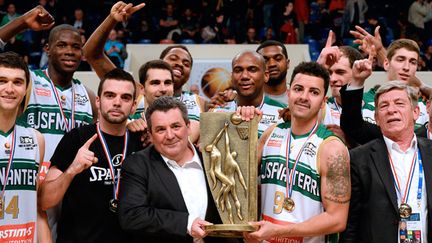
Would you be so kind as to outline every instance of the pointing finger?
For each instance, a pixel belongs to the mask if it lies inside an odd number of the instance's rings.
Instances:
[[[141,9],[145,6],[145,3],[142,3],[136,6],[132,7],[131,12],[132,13],[133,13]]]
[[[94,134],[91,138],[86,141],[86,142],[82,147],[89,149],[90,145],[97,139],[98,135],[96,134]]]

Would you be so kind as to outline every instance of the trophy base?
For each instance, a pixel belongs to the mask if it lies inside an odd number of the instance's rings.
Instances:
[[[219,237],[239,238],[243,238],[243,233],[246,232],[252,232],[258,230],[259,226],[254,226],[247,224],[218,224],[214,225],[210,225],[204,226],[204,230],[208,233],[208,236]]]

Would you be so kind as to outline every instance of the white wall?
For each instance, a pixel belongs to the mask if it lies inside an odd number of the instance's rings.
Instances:
[[[258,45],[210,45],[200,44],[202,45],[186,45],[190,51],[194,59],[232,59],[236,54],[245,49],[256,50]],[[128,44],[127,48],[129,55],[127,62],[128,67],[126,69],[132,73],[138,81],[138,71],[140,66],[149,60],[158,59],[161,51],[169,45],[161,44],[150,44],[146,45],[140,44]],[[302,61],[310,61],[310,58],[307,45],[286,45],[287,50],[290,61],[290,68],[286,77],[290,77],[293,69],[296,65]],[[74,76],[84,82],[84,84],[96,92],[99,81],[99,79],[94,72],[76,72]],[[367,80],[365,85],[367,89],[385,81],[386,77],[384,72],[374,72],[371,77]],[[432,72],[417,72],[417,76],[424,82],[432,86]]]

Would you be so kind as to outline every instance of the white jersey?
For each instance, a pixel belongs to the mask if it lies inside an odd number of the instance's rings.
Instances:
[[[319,125],[315,133],[309,138],[309,134],[298,136],[293,136],[289,156],[289,168],[292,169],[297,156],[304,144],[304,149],[300,156],[293,178],[294,183],[291,197],[295,203],[295,207],[294,211],[290,212],[283,208],[283,202],[287,195],[287,177],[286,158],[291,124],[288,122],[279,124],[276,126],[265,143],[262,156],[260,177],[261,179],[261,209],[263,219],[278,224],[286,224],[303,222],[315,216],[324,212],[320,193],[321,181],[319,170],[319,155],[322,144],[333,139],[337,139],[332,132],[326,129],[324,125]],[[328,235],[330,236],[275,238],[268,242],[285,242],[308,243],[337,242],[337,235]]]
[[[262,117],[258,125],[258,139],[265,130],[273,124],[283,122],[283,120],[278,118],[279,116],[278,110],[286,107],[287,106],[266,96],[264,95],[263,100],[258,108],[263,112]],[[209,111],[216,112],[235,112],[237,108],[237,104],[235,100],[231,102],[228,102],[225,106],[212,109]]]
[[[340,126],[340,119],[342,111],[342,107],[341,106],[337,104],[336,100],[334,97],[330,97],[327,101],[327,102],[324,109],[322,110],[325,112],[323,122],[321,122],[325,125],[327,125],[334,124]]]
[[[200,99],[198,95],[195,94],[190,92],[182,91],[181,95],[179,97],[175,97],[179,100],[186,106],[188,113],[188,118],[191,120],[199,121],[200,119],[200,113],[203,112],[201,109]]]
[[[14,135],[12,130],[7,133],[0,133],[0,189],[1,191],[6,180],[7,182],[3,199],[3,207],[0,211],[0,242],[36,242],[37,236],[36,224],[37,218],[37,198],[36,183],[40,157],[39,146],[34,129],[30,128],[25,125],[18,122],[16,125],[16,134]],[[15,138],[15,148],[8,178],[5,180],[11,148],[12,140],[12,134]],[[5,144],[10,144],[9,148],[6,148]]]
[[[93,122],[91,103],[87,92],[84,86],[80,81],[73,79],[71,87],[64,89],[53,84],[43,70],[37,70],[31,73],[32,88],[28,105],[20,119],[39,131],[45,136],[45,152],[44,161],[50,160],[53,153],[62,136],[73,127],[83,126],[81,125],[89,124]],[[68,124],[66,124],[63,118],[61,110],[55,95],[55,91],[57,91]],[[71,112],[73,108],[75,109],[74,116],[74,125],[71,124]],[[72,104],[73,98],[74,93],[74,105]]]

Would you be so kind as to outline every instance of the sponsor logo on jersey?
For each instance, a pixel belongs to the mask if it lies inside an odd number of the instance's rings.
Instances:
[[[51,90],[47,89],[39,88],[35,88],[35,92],[37,96],[40,96],[51,97]]]
[[[34,240],[35,234],[35,222],[28,222],[30,223],[22,224],[8,224],[0,226],[0,242],[14,242],[12,243],[18,242],[33,243],[35,239]]]
[[[267,114],[263,114],[260,122],[261,123],[265,124],[274,123],[276,122],[276,117],[275,115]]]
[[[9,173],[7,180],[7,183],[8,189],[14,189],[14,186],[16,190],[19,187],[25,187],[29,186],[32,187],[36,185],[37,175],[37,171],[36,169],[26,168],[12,168]],[[4,167],[0,170],[0,174],[1,184],[4,185],[4,183],[6,175],[6,167]],[[26,188],[22,188],[20,189],[24,189]]]
[[[113,184],[111,171],[110,170],[109,168],[104,168],[95,166],[91,166],[90,168],[91,176],[89,179],[90,182],[101,182],[103,181],[105,185],[111,185]],[[117,178],[120,174],[120,168],[116,168],[115,171],[115,177],[117,180]]]
[[[267,146],[274,147],[280,147],[282,145],[282,141],[280,140],[270,139],[267,144]]]

